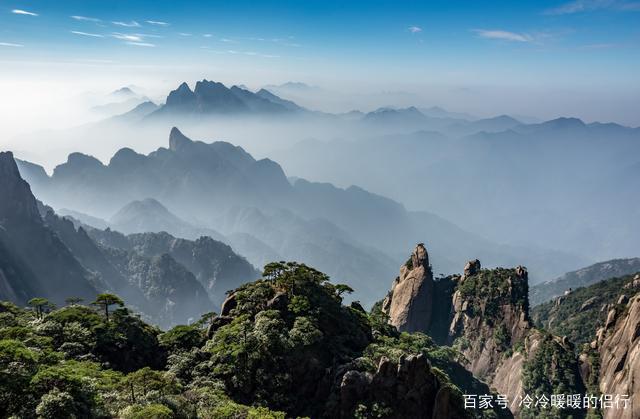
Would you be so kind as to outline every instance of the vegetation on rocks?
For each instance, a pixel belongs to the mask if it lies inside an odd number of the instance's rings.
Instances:
[[[628,275],[599,282],[587,287],[575,289],[570,293],[535,307],[532,311],[532,319],[540,327],[547,329],[552,333],[561,336],[567,336],[579,349],[584,345],[594,340],[597,329],[604,325],[609,311],[602,309],[608,305],[612,308],[618,305],[618,301],[622,295],[632,296],[635,291],[628,286],[633,282],[634,275]],[[624,303],[618,309],[623,310]]]
[[[436,409],[435,392],[449,389],[449,406],[462,406],[462,389],[482,385],[456,362],[457,354],[453,349],[436,346],[427,335],[399,333],[387,324],[388,319],[380,312],[366,313],[358,303],[343,305],[343,295],[351,291],[349,287],[331,283],[326,275],[310,267],[296,263],[273,263],[266,266],[262,278],[231,292],[220,316],[209,313],[192,325],[181,325],[164,332],[145,323],[115,295],[99,295],[92,305],[82,305],[76,298],[60,309],[40,310],[44,303],[25,309],[10,303],[0,303],[0,416],[51,417],[195,418],[200,417],[233,418],[281,418],[292,416],[329,417],[394,417],[394,407],[370,391],[359,400],[346,400],[343,388],[347,373],[374,376],[381,361],[402,364],[405,358],[422,354],[428,360],[423,373],[434,377],[435,382],[430,409]]]
[[[462,298],[470,303],[471,310],[470,314],[482,315],[484,320],[489,324],[499,320],[500,308],[501,305],[512,305],[524,312],[528,312],[528,282],[526,277],[522,277],[517,274],[515,269],[496,268],[490,270],[484,269],[475,274],[465,278],[460,284],[457,289],[460,293]]]

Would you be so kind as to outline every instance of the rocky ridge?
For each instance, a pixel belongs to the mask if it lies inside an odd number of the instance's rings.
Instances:
[[[462,354],[465,367],[477,377],[514,403],[509,407],[517,418],[521,413],[517,401],[526,394],[536,394],[543,391],[548,392],[561,388],[582,391],[584,387],[578,373],[578,363],[574,353],[574,346],[567,340],[535,328],[530,320],[528,297],[528,273],[525,267],[482,269],[479,259],[467,262],[463,274],[434,280],[428,268],[428,253],[423,244],[418,244],[415,249],[410,260],[400,270],[400,275],[394,282],[391,291],[382,304],[382,311],[389,315],[389,323],[400,330],[420,331],[429,335],[439,344],[451,345]],[[530,372],[542,368],[551,368],[542,376],[534,376]],[[443,331],[438,322],[447,325],[447,330]],[[549,356],[559,362],[550,362]]]
[[[625,409],[614,409],[604,410],[603,414],[605,419],[631,419],[640,417],[640,366],[640,292],[625,303],[625,299],[619,300],[618,307],[612,308],[604,327],[597,332],[598,339],[595,345],[600,355],[599,380],[599,387],[602,394],[615,395],[627,395],[629,399],[629,406]]]
[[[586,310],[599,313],[598,328],[591,336],[593,340],[583,346],[580,356],[580,371],[584,381],[590,384],[591,392],[609,395],[614,398],[614,405],[607,409],[600,409],[600,414],[606,419],[631,419],[640,416],[640,405],[634,402],[640,395],[640,378],[638,374],[640,370],[640,274],[619,278],[613,278],[602,283],[611,282],[618,292],[613,301],[605,304],[592,304]],[[615,403],[615,395],[627,397],[627,402]],[[597,289],[600,283],[587,288]]]

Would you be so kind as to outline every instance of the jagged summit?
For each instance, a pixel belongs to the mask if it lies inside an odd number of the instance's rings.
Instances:
[[[263,91],[256,93],[236,85],[229,88],[222,83],[204,79],[197,82],[193,90],[186,83],[182,83],[178,88],[170,92],[164,106],[149,115],[150,116],[177,114],[184,116],[200,116],[212,114],[278,114],[301,110],[299,106],[292,102],[280,98],[274,94]]]
[[[429,263],[428,253],[423,243],[419,243],[415,248],[409,260],[400,269],[400,274],[393,283],[392,289],[383,303],[383,311],[389,315],[391,324],[401,331],[416,332],[429,330],[431,323],[433,304],[433,294],[434,284],[433,275]]]
[[[169,149],[173,151],[179,151],[183,149],[193,143],[193,141],[184,135],[177,127],[172,127],[169,137]]]

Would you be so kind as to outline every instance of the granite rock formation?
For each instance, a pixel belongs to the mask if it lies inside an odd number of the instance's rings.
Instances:
[[[433,301],[434,282],[428,255],[423,243],[417,245],[410,258],[400,269],[400,276],[395,279],[391,291],[383,303],[383,310],[389,315],[391,324],[401,331],[413,332],[420,331],[427,331],[431,324]]]

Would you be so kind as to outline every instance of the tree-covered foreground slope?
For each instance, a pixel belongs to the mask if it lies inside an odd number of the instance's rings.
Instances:
[[[210,313],[190,326],[177,326],[165,332],[143,322],[112,295],[101,295],[90,307],[74,301],[59,309],[52,309],[43,301],[32,301],[33,309],[22,309],[11,303],[0,303],[0,416],[57,418],[82,417],[165,418],[256,418],[321,417],[449,418],[482,417],[483,411],[464,410],[462,391],[490,393],[488,387],[476,379],[456,362],[456,351],[436,345],[427,335],[398,333],[379,310],[367,314],[358,303],[342,305],[343,296],[352,290],[347,286],[331,283],[326,275],[307,266],[295,263],[274,263],[266,266],[262,278],[234,290],[224,303],[221,314],[213,317]],[[503,412],[484,411],[486,417],[505,416]]]

